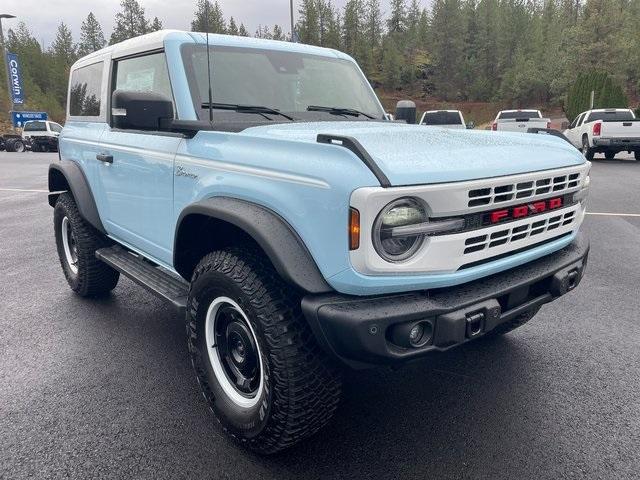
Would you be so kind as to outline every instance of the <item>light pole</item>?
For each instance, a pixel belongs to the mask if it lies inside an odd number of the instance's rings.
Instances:
[[[3,32],[2,27],[2,20],[4,19],[17,18],[13,15],[9,14],[0,14],[0,46],[2,51],[4,66],[5,64],[5,70],[7,85],[7,92],[9,99],[10,111],[14,110],[13,98],[11,94],[11,82],[9,72],[9,68],[7,62],[7,55]]]
[[[290,0],[290,12],[291,32],[291,42],[295,42],[294,35],[294,9],[293,0]]]

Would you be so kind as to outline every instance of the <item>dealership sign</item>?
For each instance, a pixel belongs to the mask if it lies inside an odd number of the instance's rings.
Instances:
[[[22,77],[17,54],[7,53],[6,55],[6,59],[11,92],[12,102],[15,104],[24,104],[24,94]]]
[[[22,128],[25,122],[38,120],[45,121],[49,118],[46,112],[15,111],[12,111],[11,114],[12,123],[14,127]]]

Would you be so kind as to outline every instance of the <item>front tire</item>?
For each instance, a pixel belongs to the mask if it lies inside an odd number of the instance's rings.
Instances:
[[[634,157],[636,161],[640,161],[640,150],[636,150],[635,152],[634,150]]]
[[[319,347],[301,311],[299,294],[281,280],[267,259],[255,251],[230,249],[211,253],[201,260],[193,274],[187,308],[187,330],[190,355],[203,395],[225,432],[238,442],[259,453],[271,454],[292,446],[322,428],[331,418],[338,405],[341,387],[338,369]]]
[[[605,154],[605,159],[608,160],[613,160],[616,154],[616,152],[612,151],[606,151]]]
[[[90,225],[81,217],[73,197],[68,193],[63,193],[58,197],[54,211],[54,228],[58,253],[61,265],[67,281],[72,290],[81,296],[86,297],[103,295],[111,291],[117,284],[120,273],[96,258],[95,253],[97,249],[105,247],[110,244],[107,238]]]

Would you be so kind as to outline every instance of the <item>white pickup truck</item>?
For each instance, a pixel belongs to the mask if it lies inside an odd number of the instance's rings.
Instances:
[[[632,110],[628,109],[595,109],[584,112],[577,116],[563,133],[573,145],[580,149],[588,160],[593,159],[595,153],[604,153],[606,159],[613,159],[617,153],[622,151],[633,152],[636,160],[640,160],[640,120],[636,118]]]
[[[544,118],[539,110],[501,110],[497,115],[492,125],[492,131],[506,131],[527,133],[528,129],[533,128],[546,129],[550,129],[550,119]]]
[[[420,125],[437,126],[452,129],[459,129],[472,128],[472,124],[467,125],[460,110],[431,110],[424,113],[420,121]]]

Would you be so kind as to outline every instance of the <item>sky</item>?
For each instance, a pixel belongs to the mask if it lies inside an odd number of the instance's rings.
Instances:
[[[1,0],[0,5],[0,14],[5,13],[16,15],[17,19],[3,20],[3,27],[5,31],[21,21],[25,22],[34,36],[48,48],[55,35],[58,24],[63,21],[71,28],[74,38],[78,40],[82,22],[91,10],[102,25],[107,41],[113,27],[115,14],[119,11],[120,0]],[[289,0],[218,0],[226,18],[233,16],[237,23],[243,22],[252,35],[259,25],[267,25],[280,24],[285,32],[290,32]],[[165,28],[188,30],[193,16],[196,0],[138,0],[145,10],[145,14],[149,20],[156,16],[162,21]],[[390,0],[380,0],[383,13],[388,12]],[[332,0],[335,6],[342,8],[347,0]],[[294,0],[294,9],[297,15],[297,5],[300,0]],[[427,0],[420,0],[423,6],[427,6]]]

